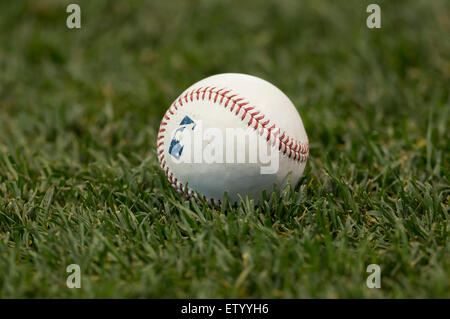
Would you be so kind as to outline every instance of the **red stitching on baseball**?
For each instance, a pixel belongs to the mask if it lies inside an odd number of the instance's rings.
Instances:
[[[207,91],[209,87],[205,87],[204,92],[203,90],[202,100],[204,100],[206,92]]]
[[[197,94],[197,101],[199,99],[199,95],[200,91],[202,88],[201,86],[196,92]]]
[[[236,100],[233,100],[233,104],[231,108],[231,110],[232,112],[234,108],[237,103]],[[235,98],[233,97],[237,96],[235,93],[233,96],[232,94],[229,98],[229,100]],[[230,101],[227,101],[227,105],[228,103]]]
[[[227,96],[225,95],[231,91],[232,90],[227,90],[229,91],[223,92],[222,97],[219,103],[220,105],[223,101],[223,99]],[[225,106],[226,108],[226,105]]]

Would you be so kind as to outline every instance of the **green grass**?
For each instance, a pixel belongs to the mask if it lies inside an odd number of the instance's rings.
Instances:
[[[299,297],[450,298],[449,167],[450,7],[448,1],[377,1],[382,10],[382,29],[370,30],[365,26],[367,1],[92,1],[78,1],[82,10],[82,30],[70,30],[65,27],[65,6],[72,1],[0,1],[0,297],[256,297],[295,298]],[[286,188],[272,205],[245,203],[236,208],[201,207],[178,196],[168,184],[156,161],[155,138],[160,119],[171,102],[189,85],[206,76],[226,72],[239,72],[260,76],[281,88],[299,109],[312,147],[305,174],[294,191]],[[66,265],[78,263],[82,271],[82,289],[66,288]],[[381,265],[381,289],[366,288],[366,266],[372,263]]]

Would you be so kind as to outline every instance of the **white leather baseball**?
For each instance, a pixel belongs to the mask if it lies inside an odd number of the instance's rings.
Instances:
[[[264,189],[270,194],[275,184],[281,187],[287,182],[294,186],[303,173],[309,152],[309,142],[301,118],[293,104],[285,94],[269,82],[256,77],[244,74],[227,73],[215,75],[204,79],[194,84],[183,92],[168,109],[162,120],[157,139],[157,154],[160,165],[172,186],[185,196],[197,198],[199,194],[203,199],[219,205],[226,191],[231,202],[239,202],[239,197],[260,200]],[[279,162],[279,169],[274,174],[261,174],[262,164],[259,160],[255,163],[230,163],[180,162],[176,160],[184,150],[180,141],[182,133],[199,131],[201,122],[203,130],[214,129],[225,136],[226,129],[252,129],[253,134],[276,150]],[[245,152],[248,158],[250,150],[247,146],[243,148],[236,147],[235,152]],[[201,143],[203,148],[210,142],[206,140]],[[228,151],[224,143],[224,152]]]

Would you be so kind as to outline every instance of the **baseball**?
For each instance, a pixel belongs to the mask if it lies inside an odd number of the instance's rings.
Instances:
[[[170,184],[178,191],[187,197],[201,198],[215,205],[221,205],[225,192],[230,202],[238,202],[247,196],[256,202],[261,201],[264,189],[269,196],[275,189],[279,189],[288,183],[294,186],[303,173],[309,153],[309,142],[300,116],[290,99],[280,90],[269,82],[254,76],[243,74],[227,73],[208,77],[190,86],[174,101],[165,114],[161,122],[157,138],[157,154],[160,165],[167,177]]]

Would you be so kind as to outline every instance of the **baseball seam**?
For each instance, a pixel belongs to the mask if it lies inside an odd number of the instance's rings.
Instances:
[[[264,136],[267,142],[274,146],[278,143],[278,148],[279,152],[291,159],[300,163],[305,162],[309,154],[309,143],[304,143],[297,141],[289,136],[274,124],[270,125],[270,120],[253,106],[242,97],[235,93],[233,93],[231,89],[206,86],[188,91],[178,97],[166,112],[161,122],[157,138],[157,155],[160,167],[162,168],[169,182],[177,191],[185,196],[189,199],[192,197],[197,201],[197,196],[195,191],[184,185],[175,177],[166,164],[164,152],[164,139],[166,132],[166,126],[171,118],[179,108],[188,103],[196,101],[210,101],[229,109],[239,119],[250,127],[259,132],[260,136]],[[210,202],[215,206],[215,201],[211,197]],[[205,195],[203,200],[208,201]],[[222,205],[219,199],[217,204]]]

